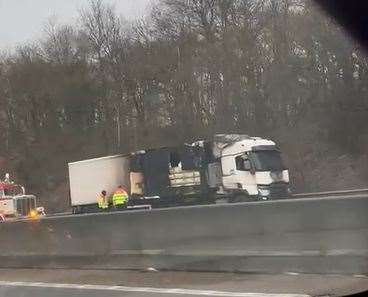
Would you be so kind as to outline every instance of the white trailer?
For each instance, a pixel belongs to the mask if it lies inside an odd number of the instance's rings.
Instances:
[[[119,155],[114,156],[110,156],[69,163],[68,162],[70,190],[70,201],[73,209],[73,213],[79,213],[93,210],[97,208],[97,196],[102,190],[106,191],[109,197],[116,189],[120,184],[128,190],[130,187],[130,169],[129,156]]]

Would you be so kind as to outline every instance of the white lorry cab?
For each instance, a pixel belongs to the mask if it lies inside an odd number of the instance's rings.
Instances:
[[[37,201],[36,196],[32,195],[25,195],[25,189],[23,186],[16,184],[10,180],[9,174],[6,174],[5,180],[0,180],[0,213],[3,217],[10,218],[23,218],[34,217],[38,214],[38,210],[42,208],[37,208]]]
[[[217,181],[219,189],[217,193],[220,196],[227,197],[231,202],[278,199],[287,198],[289,195],[289,173],[282,160],[281,153],[276,146],[275,142],[258,137],[250,137],[246,135],[240,135],[229,134],[225,135],[215,135],[213,143],[213,154],[216,161],[220,164],[221,172],[220,179]]]

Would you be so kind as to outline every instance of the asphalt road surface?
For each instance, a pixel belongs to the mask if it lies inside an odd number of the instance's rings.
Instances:
[[[7,282],[3,283],[0,283],[0,293],[4,296],[20,297],[23,296],[54,297],[81,297],[88,296],[97,297],[101,296],[123,297],[128,296],[145,297],[166,296],[170,297],[179,296],[186,296],[190,297],[199,296],[250,297],[306,297],[310,295],[302,294],[276,294],[254,293],[232,292],[220,291],[198,290],[175,289],[159,288],[135,287],[112,286],[80,285],[45,283],[34,283]]]
[[[363,275],[348,276],[328,275],[303,275],[290,272],[282,275],[241,274],[223,273],[156,272],[151,269],[147,271],[95,270],[59,270],[5,269],[0,269],[0,297],[21,297],[26,296],[49,297],[78,297],[117,296],[148,297],[165,296],[169,297],[188,296],[261,297],[283,297],[326,296],[343,296],[368,290],[368,277]]]

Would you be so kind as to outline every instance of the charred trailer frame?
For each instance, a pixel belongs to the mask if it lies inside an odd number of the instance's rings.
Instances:
[[[131,162],[131,173],[136,174],[141,173],[143,176],[142,192],[138,193],[131,193],[132,199],[132,203],[145,203],[149,200],[153,207],[166,207],[178,205],[206,204],[215,202],[215,196],[216,190],[209,187],[207,170],[208,164],[208,160],[207,153],[203,147],[195,146],[186,145],[178,147],[167,147],[148,150],[132,155]],[[135,183],[131,181],[131,185]]]

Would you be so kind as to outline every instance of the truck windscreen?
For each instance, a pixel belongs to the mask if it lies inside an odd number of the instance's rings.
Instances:
[[[282,161],[280,152],[271,150],[264,150],[262,151],[255,151],[250,154],[253,165],[257,171],[281,171],[285,169],[285,168]]]
[[[21,186],[17,185],[13,185],[15,186],[12,186],[8,188],[4,189],[4,194],[7,196],[12,196],[21,195],[23,194],[23,190]]]

